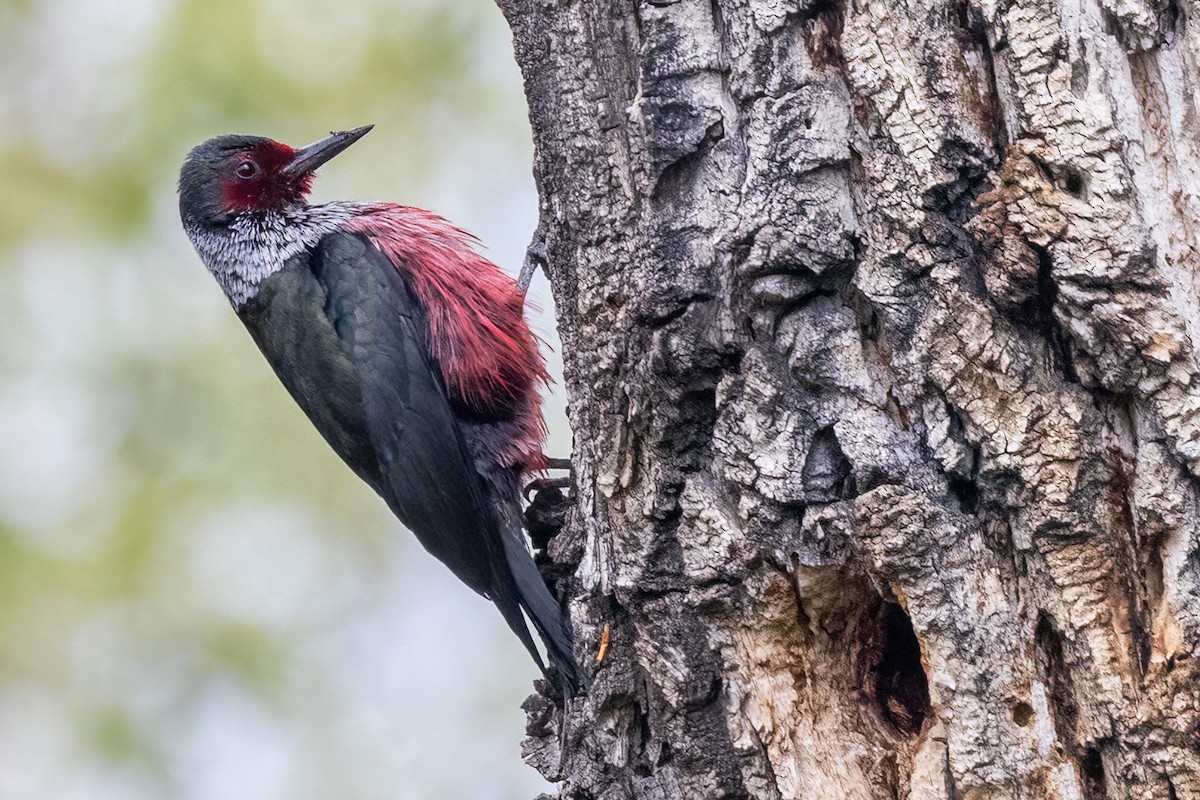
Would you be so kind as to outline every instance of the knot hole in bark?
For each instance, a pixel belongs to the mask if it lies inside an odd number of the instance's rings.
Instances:
[[[1041,677],[1045,683],[1057,737],[1068,744],[1074,744],[1076,737],[1076,728],[1078,717],[1078,708],[1072,676],[1066,665],[1062,638],[1046,613],[1040,612],[1035,633],[1038,666]]]
[[[1100,749],[1095,742],[1084,743],[1080,741],[1079,723],[1080,711],[1073,677],[1067,661],[1062,634],[1056,628],[1048,615],[1043,610],[1039,615],[1035,633],[1038,667],[1046,687],[1056,735],[1062,748],[1075,759],[1082,797],[1086,800],[1109,800],[1106,774]]]
[[[1089,746],[1080,762],[1080,775],[1084,800],[1109,800],[1110,795],[1107,790],[1107,781],[1102,758],[1099,749]]]
[[[1055,307],[1058,297],[1058,285],[1054,275],[1053,258],[1048,248],[1031,242],[1029,246],[1037,257],[1037,271],[1036,275],[1037,293],[1027,306],[1031,318],[1035,320],[1038,328],[1047,341],[1065,379],[1072,383],[1078,384],[1080,380],[1076,369],[1069,335],[1062,327],[1055,315]]]
[[[898,603],[884,602],[879,610],[876,627],[869,636],[862,654],[861,688],[865,696],[872,700],[879,715],[897,731],[907,735],[915,735],[921,731],[931,709],[928,681],[922,661],[920,645],[909,617]]]
[[[803,485],[808,502],[830,502],[855,496],[856,490],[851,464],[840,446],[833,426],[824,427],[815,435],[806,457],[802,472]]]
[[[945,472],[949,491],[965,514],[974,515],[978,513],[980,505],[979,471],[981,463],[981,449],[978,443],[972,441],[966,430],[966,425],[959,410],[947,401],[944,405],[948,422],[948,438],[957,445],[961,454],[955,463],[947,465]]]

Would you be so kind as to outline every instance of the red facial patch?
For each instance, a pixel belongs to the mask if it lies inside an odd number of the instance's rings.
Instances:
[[[304,198],[310,192],[313,175],[307,174],[298,179],[286,177],[281,172],[282,168],[289,163],[294,154],[294,149],[284,143],[265,141],[248,150],[232,155],[227,161],[221,184],[222,198],[229,212],[253,210],[279,210]],[[247,164],[252,164],[256,169],[251,177],[243,177],[239,171],[248,172]]]

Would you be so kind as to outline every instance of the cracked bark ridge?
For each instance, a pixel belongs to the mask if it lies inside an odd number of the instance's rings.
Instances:
[[[580,660],[593,674],[589,693],[561,713],[544,698],[531,697],[526,759],[560,783],[564,800],[643,798],[907,798],[925,800],[1200,798],[1200,392],[1195,345],[1200,319],[1200,32],[1194,0],[682,0],[502,0],[525,78],[535,139],[544,261],[557,300],[575,445],[575,500],[548,551],[569,601]]]

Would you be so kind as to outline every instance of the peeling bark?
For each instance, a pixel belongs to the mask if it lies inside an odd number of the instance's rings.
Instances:
[[[561,784],[561,798],[907,798],[925,800],[1200,798],[1200,384],[1195,344],[1200,322],[1200,29],[1193,0],[630,0],[499,0],[513,29],[533,121],[542,220],[538,251],[555,290],[575,441],[573,501],[549,549],[592,686],[562,714],[546,697],[531,697],[526,759]]]

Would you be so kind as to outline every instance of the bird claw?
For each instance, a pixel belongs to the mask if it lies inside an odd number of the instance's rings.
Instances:
[[[565,489],[571,486],[571,477],[563,477],[561,478],[542,478],[536,479],[526,484],[523,490],[523,494],[524,498],[527,502],[531,501],[531,493],[544,491],[550,489]]]
[[[533,498],[524,512],[524,523],[535,552],[545,552],[550,542],[563,528],[570,505],[569,501],[557,487],[547,487],[547,491],[539,491]]]
[[[523,487],[522,494],[528,505],[524,514],[526,528],[535,549],[545,550],[551,538],[557,534],[563,526],[570,501],[563,491],[571,486],[573,475],[554,478],[545,477],[534,479]],[[544,463],[544,468],[548,470],[571,470],[570,459],[546,457]]]
[[[532,480],[524,486],[522,493],[526,502],[530,502],[532,492],[539,492],[548,489],[568,489],[571,485],[571,477],[557,478],[547,478],[543,477]],[[544,469],[574,472],[570,458],[564,458],[544,456]]]

